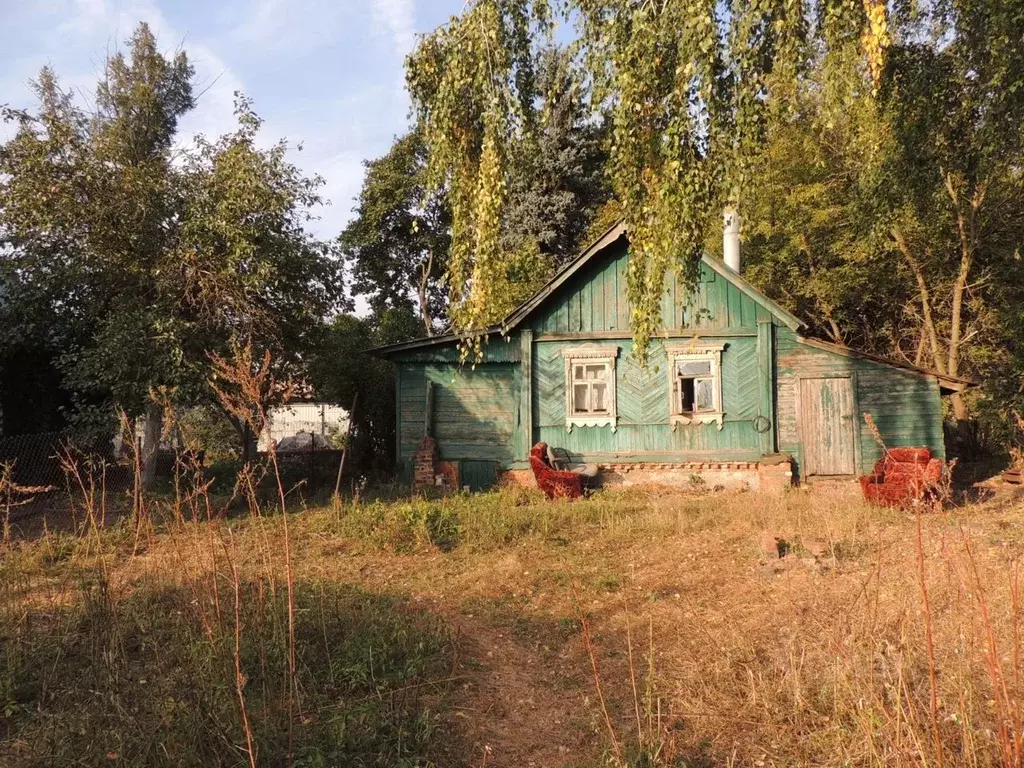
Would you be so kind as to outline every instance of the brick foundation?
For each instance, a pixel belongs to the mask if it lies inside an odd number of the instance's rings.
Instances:
[[[438,488],[445,491],[458,490],[460,481],[458,461],[440,461],[436,440],[430,437],[423,437],[413,456],[413,491],[420,491],[430,488]]]
[[[650,462],[621,462],[599,463],[599,485],[603,487],[653,485],[665,485],[690,489],[697,487],[711,489],[716,487],[734,490],[757,490],[773,493],[780,492],[792,483],[792,465],[788,456],[781,455],[776,457],[766,457],[762,461]],[[510,470],[499,473],[499,485],[510,486],[537,487],[531,470]]]
[[[787,488],[792,486],[794,480],[793,465],[790,457],[783,455],[776,457],[768,457],[758,464],[758,489],[763,492],[774,493],[780,493]]]
[[[457,490],[460,486],[459,461],[439,461],[437,464],[437,473],[435,476],[435,485],[446,491]]]
[[[536,488],[537,484],[534,476],[532,470],[526,469],[510,470],[499,471],[497,485],[499,488],[510,487],[517,487]]]

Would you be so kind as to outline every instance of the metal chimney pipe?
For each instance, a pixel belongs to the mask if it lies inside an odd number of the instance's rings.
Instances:
[[[727,207],[723,213],[724,224],[723,231],[723,258],[725,263],[732,271],[739,273],[741,268],[740,245],[739,233],[740,229],[739,222],[739,215],[735,208]]]

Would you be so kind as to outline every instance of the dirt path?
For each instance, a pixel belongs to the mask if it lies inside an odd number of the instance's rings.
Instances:
[[[353,553],[336,560],[336,578],[354,581],[364,588],[408,595],[416,603],[445,619],[457,641],[458,655],[456,674],[460,677],[449,703],[454,709],[451,765],[479,766],[485,761],[492,768],[554,768],[595,762],[602,753],[603,741],[595,732],[594,708],[589,701],[592,683],[568,595],[568,585],[552,590],[552,574],[563,566],[541,547],[531,552],[518,550],[498,555],[385,556]]]

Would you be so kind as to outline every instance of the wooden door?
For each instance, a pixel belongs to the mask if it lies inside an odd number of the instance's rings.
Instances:
[[[803,475],[853,475],[856,469],[853,384],[850,377],[836,378],[805,378],[800,380],[800,415],[804,460]]]

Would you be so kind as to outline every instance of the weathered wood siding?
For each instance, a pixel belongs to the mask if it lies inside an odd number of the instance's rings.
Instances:
[[[538,342],[534,344],[532,397],[534,438],[564,448],[577,457],[596,459],[617,456],[624,460],[654,460],[658,456],[677,458],[692,457],[755,459],[761,455],[762,436],[753,429],[753,420],[759,413],[759,379],[756,335],[726,337],[702,336],[700,341],[724,341],[727,345],[722,354],[722,394],[725,423],[721,430],[714,424],[678,425],[674,431],[670,423],[670,374],[664,349],[659,345],[653,347],[647,369],[642,369],[632,356],[632,341],[617,340],[620,350],[616,371],[618,427],[614,433],[610,427],[574,427],[570,433],[566,429],[566,395],[563,348],[578,343],[571,341]]]
[[[479,365],[474,369],[446,363],[398,363],[398,453],[402,468],[405,472],[423,434],[427,410],[427,382],[433,382],[433,435],[437,439],[441,458],[445,460],[490,460],[505,463],[512,461],[519,400],[519,366],[507,363],[487,363]]]
[[[628,252],[622,244],[606,258],[596,260],[592,267],[583,271],[559,290],[530,320],[531,327],[539,333],[568,333],[623,332],[629,330],[630,309],[626,294]],[[698,330],[755,329],[758,319],[770,317],[768,311],[706,265],[702,263],[700,281],[691,297],[684,285],[669,274],[661,308],[664,327],[669,330],[683,329]]]
[[[856,473],[856,435],[853,376],[830,376],[821,378],[800,378],[799,411],[801,440],[805,462],[805,469],[808,474],[829,475],[850,475]]]
[[[803,344],[788,328],[777,328],[777,372],[776,393],[779,449],[794,455],[800,468],[804,459],[798,398],[800,379],[833,376],[850,376],[853,384],[856,463],[857,473],[865,473],[881,455],[881,450],[865,424],[863,413],[871,414],[887,446],[926,446],[938,457],[945,457],[942,427],[942,409],[939,386],[934,377],[867,360],[856,359]]]

